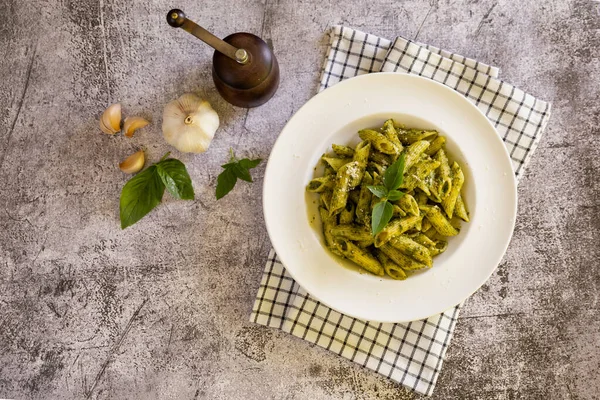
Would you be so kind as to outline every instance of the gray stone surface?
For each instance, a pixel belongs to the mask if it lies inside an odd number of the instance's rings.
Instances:
[[[254,32],[272,41],[282,69],[281,87],[275,98],[262,107],[248,111],[232,107],[219,98],[210,79],[210,49],[163,22],[170,4],[157,0],[117,1],[111,0],[5,0],[0,3],[0,279],[0,398],[37,399],[196,399],[411,399],[419,397],[371,372],[286,334],[247,322],[270,245],[263,222],[260,197],[264,164],[256,170],[256,184],[239,184],[232,193],[217,203],[214,198],[216,178],[231,146],[241,155],[267,158],[279,131],[292,114],[315,93],[327,42],[324,32],[333,24],[340,23],[391,38],[398,33],[500,66],[503,78],[554,104],[552,119],[519,190],[519,213],[514,238],[496,274],[465,305],[433,399],[600,399],[600,353],[599,170],[600,17],[596,1],[447,1],[337,0],[323,1],[263,0],[180,2],[176,4],[220,37],[237,30]],[[174,154],[187,163],[198,196],[194,202],[168,200],[148,217],[125,232],[118,228],[118,196],[127,178],[117,168],[118,161],[144,145],[152,163],[170,149],[160,135],[162,105],[186,91],[197,91],[208,99],[222,117],[222,125],[208,153],[196,156]],[[97,127],[98,116],[108,103],[121,101],[125,114],[147,116],[153,124],[132,138],[104,136]]]

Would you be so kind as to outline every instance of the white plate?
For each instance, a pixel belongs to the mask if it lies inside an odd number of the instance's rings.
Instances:
[[[288,122],[274,146],[266,169],[263,198],[265,221],[273,246],[286,269],[299,284],[314,297],[330,307],[347,315],[370,321],[395,322],[418,320],[440,313],[460,303],[477,290],[492,274],[506,250],[513,231],[516,213],[516,185],[510,160],[502,140],[485,116],[463,96],[441,84],[425,78],[397,73],[379,73],[364,75],[341,82],[312,98]],[[400,281],[378,277],[363,272],[325,250],[314,195],[305,193],[305,187],[315,174],[314,167],[322,154],[331,151],[331,144],[354,144],[359,142],[357,130],[368,127],[379,127],[390,117],[408,126],[437,129],[446,138],[449,157],[459,162],[465,174],[464,196],[472,220],[463,224],[460,234],[450,239],[447,252],[435,257],[433,268]],[[310,222],[314,215],[317,221]]]

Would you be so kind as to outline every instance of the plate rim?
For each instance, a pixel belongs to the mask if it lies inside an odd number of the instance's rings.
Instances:
[[[491,122],[482,111],[462,94],[441,83],[429,78],[403,72],[374,72],[347,78],[321,91],[306,101],[290,118],[281,130],[270,151],[265,171],[262,191],[263,201],[263,215],[268,235],[273,249],[278,258],[280,253],[273,239],[272,229],[269,223],[266,198],[270,172],[274,167],[272,161],[274,152],[283,141],[283,134],[297,114],[311,103],[317,101],[324,93],[332,91],[336,87],[346,86],[350,82],[358,80],[365,80],[384,75],[395,76],[401,75],[405,78],[426,82],[444,90],[472,109],[473,109],[484,118],[486,123],[495,133],[494,138],[501,146],[503,150],[503,157],[510,167],[512,174],[512,187],[514,195],[510,200],[514,212],[510,220],[510,232],[503,245],[501,254],[495,265],[478,285],[467,295],[457,303],[444,309],[421,318],[407,320],[397,319],[374,319],[351,312],[339,310],[305,288],[298,279],[296,274],[286,267],[284,262],[280,258],[280,263],[293,280],[311,296],[322,304],[343,315],[365,321],[384,323],[399,323],[425,320],[433,316],[441,314],[457,306],[469,298],[483,286],[497,269],[509,246],[513,236],[518,212],[518,202],[517,183],[510,156],[503,140]]]

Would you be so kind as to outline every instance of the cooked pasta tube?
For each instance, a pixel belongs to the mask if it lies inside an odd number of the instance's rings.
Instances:
[[[459,231],[451,225],[447,218],[443,214],[438,206],[434,206],[429,209],[425,215],[435,229],[440,235],[445,236],[453,236],[458,235]]]
[[[357,145],[353,157],[353,161],[358,163],[358,168],[357,173],[353,175],[353,179],[351,183],[351,187],[355,187],[359,185],[363,179],[363,178],[368,161],[371,145],[369,141],[363,141]]]
[[[348,146],[333,144],[332,143],[332,148],[335,154],[340,157],[345,158],[352,158],[354,155],[354,149]]]
[[[398,280],[406,280],[407,276],[406,272],[399,266],[395,263],[384,253],[381,250],[377,249],[375,251],[376,256],[380,262],[384,269],[386,274],[392,278]]]
[[[320,158],[335,171],[337,172],[341,167],[347,164],[353,160],[350,158],[341,158],[324,156]]]
[[[438,161],[440,163],[436,180],[437,192],[439,196],[442,200],[446,198],[450,191],[452,186],[451,171],[449,164],[448,159],[445,153],[444,149],[440,149],[434,156],[434,160]]]
[[[385,271],[380,262],[368,251],[359,247],[350,241],[345,239],[342,239],[337,242],[341,253],[346,258],[357,264],[367,271],[379,276],[383,276]]]
[[[366,172],[364,176],[363,181],[360,188],[359,197],[356,207],[356,218],[359,223],[366,225],[370,224],[371,201],[373,196],[371,192],[368,188],[368,186],[373,184],[373,179],[370,173]]]
[[[348,224],[340,224],[331,228],[331,234],[335,237],[339,237],[354,241],[367,241],[373,239],[370,231],[367,227]]]
[[[464,202],[461,194],[459,194],[457,198],[455,207],[454,212],[455,215],[460,218],[466,222],[470,220],[468,211]]]
[[[380,247],[386,243],[391,239],[396,236],[400,235],[415,226],[421,218],[420,216],[409,216],[393,220],[385,226],[385,228],[375,236],[375,242],[374,240],[375,247]]]
[[[424,246],[411,239],[404,235],[400,235],[393,238],[388,243],[405,254],[426,265],[430,267],[432,266],[432,257],[428,249]]]
[[[451,167],[452,180],[451,189],[447,196],[443,199],[441,204],[449,219],[453,217],[457,199],[459,195],[464,182],[464,175],[458,163],[454,162]]]
[[[398,134],[395,128],[393,119],[389,119],[383,124],[382,130],[386,138],[387,138],[393,143],[396,148],[396,154],[401,154],[399,153],[403,150],[403,146],[398,137]]]
[[[333,188],[335,181],[334,176],[330,175],[327,175],[322,177],[312,179],[307,186],[307,191],[319,193]]]
[[[353,222],[354,218],[355,207],[353,202],[349,200],[346,204],[345,208],[340,212],[339,219],[339,224],[350,224]]]
[[[445,145],[446,139],[442,136],[437,136],[431,143],[427,150],[425,152],[426,155],[432,156],[440,149]]]
[[[363,129],[358,132],[359,136],[362,140],[366,140],[370,141],[374,148],[381,152],[385,154],[397,154],[397,148],[386,136],[379,132],[371,129]]]
[[[330,215],[334,215],[340,212],[345,206],[348,199],[348,194],[350,189],[350,185],[356,174],[358,174],[359,167],[358,163],[355,161],[346,164],[339,169],[336,175],[335,181],[335,185],[332,192],[332,196],[329,209]]]
[[[414,197],[410,194],[406,193],[396,202],[400,207],[403,210],[408,214],[415,216],[419,216],[420,214],[418,204]]]
[[[405,171],[410,170],[410,168],[420,160],[423,153],[429,146],[431,144],[425,140],[421,140],[413,143],[405,149],[406,153],[405,154]]]
[[[405,271],[412,271],[427,268],[427,266],[406,255],[399,250],[389,244],[389,243],[384,245],[380,248],[382,252],[398,265]]]
[[[342,255],[331,233],[331,229],[337,225],[337,216],[330,216],[328,212],[323,207],[319,207],[319,213],[321,217],[323,229],[324,239],[325,237],[325,243],[328,249],[335,254]]]
[[[425,140],[429,138],[437,136],[438,132],[433,130],[406,129],[397,129],[399,140],[404,144],[411,144],[420,141]]]

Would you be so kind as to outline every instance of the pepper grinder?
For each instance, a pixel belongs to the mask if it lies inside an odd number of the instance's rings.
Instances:
[[[274,54],[267,44],[259,37],[250,33],[240,32],[232,34],[222,40],[187,18],[183,11],[178,9],[173,9],[167,13],[167,21],[170,26],[177,28],[182,28],[215,49],[213,56],[212,76],[217,90],[224,99],[235,106],[246,108],[257,107],[267,102],[275,93],[279,84],[279,66]]]

